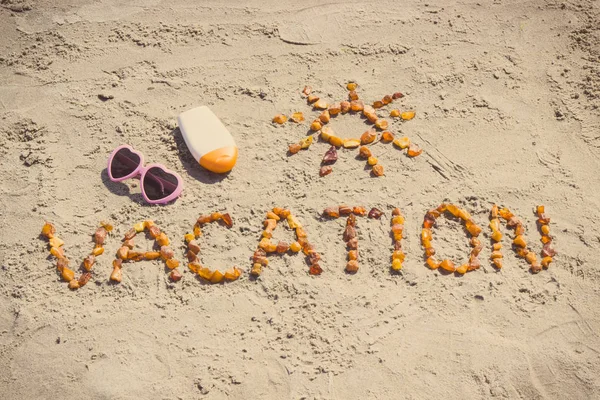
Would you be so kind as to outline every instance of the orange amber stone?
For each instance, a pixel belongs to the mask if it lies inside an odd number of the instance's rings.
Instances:
[[[229,281],[233,281],[238,279],[241,274],[241,272],[238,268],[234,267],[231,268],[225,272],[224,277],[225,280]]]
[[[423,242],[432,240],[432,234],[431,230],[427,228],[423,228],[422,230],[421,237],[421,241]]]
[[[360,206],[356,206],[354,207],[353,208],[353,213],[356,215],[363,216],[367,214],[367,211],[365,207]]]
[[[74,279],[70,281],[68,287],[71,289],[78,289],[80,286],[79,281]]]
[[[447,259],[444,259],[439,265],[441,268],[449,272],[454,272],[456,268],[455,267],[453,262]]]
[[[167,236],[164,232],[162,232],[157,236],[156,241],[159,245],[160,246],[165,246],[169,245],[170,242]]]
[[[507,220],[511,219],[515,215],[506,208],[503,208],[498,211],[499,215],[504,219]]]
[[[278,114],[273,118],[272,122],[279,124],[282,124],[286,122],[288,118],[286,116],[282,114]]]
[[[525,258],[529,264],[534,264],[537,260],[537,256],[532,252],[528,252]]]
[[[404,261],[405,259],[405,253],[400,250],[397,250],[392,253],[392,259],[399,259],[400,261]]]
[[[328,104],[325,100],[321,99],[318,99],[313,105],[314,108],[319,109],[325,110],[326,109],[330,106]]]
[[[359,139],[345,139],[344,138],[343,143],[344,148],[356,148],[360,146],[360,144],[361,144]]]
[[[302,226],[300,222],[298,221],[296,217],[291,214],[288,214],[288,216],[286,218],[287,221],[289,226],[291,229],[295,229],[302,228]]]
[[[347,90],[350,91],[355,91],[357,87],[357,84],[354,82],[349,82],[347,85]]]
[[[494,204],[491,209],[490,214],[490,218],[494,219],[498,217],[498,206],[495,204]]]
[[[393,261],[392,259],[392,267],[391,265],[392,270],[396,271],[400,271],[402,269],[403,265],[402,266],[402,261],[398,259],[394,259]]]
[[[364,132],[361,136],[360,140],[363,145],[369,144],[373,142],[377,137],[377,135],[375,131],[374,130],[370,130],[365,132]]]
[[[347,272],[351,273],[355,273],[358,271],[359,267],[357,260],[349,260],[345,268]]]
[[[390,142],[394,140],[394,136],[391,132],[387,131],[384,131],[382,134],[381,140],[384,142]]]
[[[290,120],[294,122],[299,123],[305,120],[304,116],[302,112],[296,112],[291,115]]]
[[[357,260],[358,258],[358,250],[350,250],[348,253],[348,259],[349,261],[353,260]]]
[[[222,282],[224,278],[224,274],[217,270],[215,270],[210,279],[210,282],[213,283],[213,284]]]
[[[543,235],[541,239],[542,243],[546,244],[551,242],[552,240],[550,236]]]
[[[299,143],[302,149],[308,149],[312,143],[313,141],[313,136],[306,136],[305,138],[301,139],[301,141]]]
[[[384,169],[382,165],[378,164],[379,165],[375,165],[372,167],[372,171],[374,176],[379,177],[384,175]]]
[[[277,244],[276,248],[276,252],[280,254],[284,253],[289,249],[289,245],[285,242],[281,241]]]
[[[328,110],[326,110],[322,112],[319,117],[319,120],[324,124],[328,123],[330,120],[330,114]]]
[[[383,105],[384,105],[382,101],[375,101],[372,105],[373,108],[377,109],[383,107]]]
[[[146,229],[148,229],[148,232],[151,238],[155,239],[160,235],[161,231],[159,227],[155,225],[152,225]],[[127,240],[131,239],[134,235],[130,237],[127,237],[130,235],[126,235],[125,238],[125,240]],[[132,231],[135,233],[135,230]]]
[[[544,257],[541,261],[541,265],[546,268],[548,268],[549,265],[552,261],[552,257],[548,256],[546,257]]]
[[[341,138],[336,136],[331,136],[329,140],[329,143],[333,146],[339,147],[343,146],[344,142],[345,141]]]
[[[501,258],[496,258],[492,260],[492,261],[494,265],[497,269],[502,269],[503,265],[503,262]]]
[[[519,235],[514,238],[513,243],[515,245],[523,248],[527,246],[527,243],[525,239],[522,235]]]
[[[351,101],[355,101],[358,100],[359,97],[356,91],[352,90],[349,93],[349,98]]]
[[[536,211],[539,217],[540,214],[544,214],[545,213],[545,209],[544,205],[538,205],[536,209]]]
[[[166,266],[170,269],[173,269],[178,267],[179,265],[179,261],[173,258],[172,259],[168,259],[166,262]]]
[[[409,146],[407,154],[410,157],[414,157],[419,156],[422,152],[423,151],[418,145],[411,143]]]
[[[300,144],[293,144],[289,145],[289,149],[290,154],[295,154],[299,152],[302,148]]]
[[[340,108],[342,113],[347,113],[351,108],[351,103],[347,101],[344,101],[340,102]]]
[[[339,114],[341,111],[341,107],[339,103],[338,103],[330,106],[328,110],[330,115],[333,116]]]
[[[379,119],[375,122],[375,126],[380,129],[383,130],[387,129],[389,125],[388,121],[384,119]]]
[[[324,214],[330,217],[334,218],[338,218],[340,215],[339,211],[339,207],[329,207],[324,210]]]
[[[319,175],[322,177],[330,174],[333,170],[331,166],[324,166],[320,168]]]
[[[455,272],[460,273],[458,274],[464,275],[468,270],[468,264],[464,264],[458,267],[457,267]]]
[[[406,137],[397,138],[393,140],[393,144],[401,149],[404,149],[410,146],[411,143],[409,138],[405,136]]]
[[[493,232],[491,236],[492,240],[498,242],[500,241],[502,237],[502,233],[499,231],[497,230]]]
[[[310,266],[309,270],[309,274],[312,275],[319,275],[322,273],[322,269],[318,263],[314,263],[314,264]]]
[[[160,257],[160,252],[154,251],[144,252],[144,258],[148,260],[152,260],[156,259]]]
[[[303,94],[307,96],[311,93],[312,89],[310,86],[305,86],[302,92]]]
[[[503,258],[503,256],[501,252],[499,251],[493,251],[490,258],[493,259],[499,258]]]
[[[542,225],[540,229],[542,233],[542,234],[547,235],[549,234],[550,230],[549,226],[547,225]]]
[[[210,281],[214,273],[210,269],[206,267],[202,267],[198,272],[198,275],[202,278]]]
[[[61,272],[61,276],[64,281],[69,282],[74,279],[74,275],[75,275],[74,271],[73,271],[67,267],[64,267]]]
[[[365,116],[369,122],[374,124],[378,119],[378,118],[375,112],[368,112],[364,113]]]
[[[42,230],[42,235],[50,239],[52,239],[56,231],[56,230],[53,224],[49,222],[46,222],[43,227]]]
[[[465,227],[470,234],[475,237],[476,237],[481,233],[482,229],[482,228],[475,224],[470,221],[467,221],[465,225]]]
[[[394,117],[395,118],[400,116],[400,111],[398,109],[394,109],[390,111],[390,117]]]
[[[345,205],[340,205],[339,207],[339,211],[340,215],[349,215],[352,213],[353,209],[352,207]]]
[[[161,246],[160,250],[160,254],[162,258],[166,260],[170,259],[174,257],[174,252],[169,246],[163,245],[165,246]]]
[[[317,131],[321,129],[322,127],[320,120],[314,120],[311,124],[310,129],[313,131]]]
[[[117,282],[121,282],[122,280],[122,272],[121,268],[114,268],[110,276],[110,280]]]
[[[119,248],[117,252],[117,257],[122,260],[127,259],[127,256],[130,250],[127,246],[123,246]]]
[[[210,215],[201,215],[197,220],[197,224],[202,225],[209,223],[213,220],[212,219]]]
[[[457,217],[465,221],[467,221],[471,220],[472,217],[471,216],[467,211],[463,209],[459,209],[459,211],[457,215]]]
[[[515,235],[524,235],[525,231],[524,226],[521,224],[517,224],[515,228]]]
[[[251,270],[250,274],[254,276],[258,276],[260,275],[262,271],[262,267],[261,264],[257,263],[254,263]]]
[[[50,247],[54,247],[58,248],[64,245],[64,241],[59,238],[55,236],[53,238],[49,239],[49,243]]]
[[[489,225],[490,229],[494,232],[499,231],[500,227],[500,224],[499,219],[495,218],[493,218],[492,220],[491,218]]]
[[[59,259],[61,259],[65,257],[63,248],[61,247],[51,247],[50,252],[53,256]]]
[[[371,156],[367,158],[367,163],[372,166],[377,164],[378,163],[378,159],[376,157],[372,156]]]
[[[350,102],[351,108],[351,110],[356,112],[363,111],[364,107],[364,103],[362,101],[358,100],[354,100]]]
[[[393,101],[392,96],[388,95],[385,95],[383,99],[382,100],[383,104],[386,105],[392,102]]]
[[[415,112],[413,111],[409,111],[401,113],[401,118],[404,120],[410,120],[414,118],[415,114]]]
[[[493,252],[494,251],[497,251],[501,250],[502,246],[502,244],[500,243],[494,243],[492,247]]]
[[[372,154],[369,148],[365,146],[361,146],[359,150],[359,156],[363,158],[368,158],[372,156]]]
[[[428,257],[426,261],[427,265],[432,269],[434,270],[439,268],[440,267],[440,263],[434,258],[432,257]]]
[[[86,270],[86,271],[90,271],[92,268],[95,262],[95,256],[93,255],[89,255],[84,259],[83,264],[83,265]]]

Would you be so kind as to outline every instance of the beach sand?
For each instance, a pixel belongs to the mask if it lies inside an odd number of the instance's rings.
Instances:
[[[4,399],[490,399],[591,399],[600,397],[600,273],[598,268],[600,205],[600,4],[596,1],[535,1],[342,2],[133,0],[67,1],[0,0],[0,397]],[[425,151],[413,159],[386,143],[371,147],[385,169],[385,177],[373,178],[355,150],[342,150],[330,176],[319,177],[320,160],[329,146],[317,140],[308,150],[288,157],[287,146],[303,138],[316,115],[300,94],[306,84],[328,102],[345,99],[347,81],[357,81],[359,95],[368,103],[399,90],[406,95],[392,107],[416,112],[415,119],[403,123],[389,117],[391,132],[408,136]],[[124,265],[122,284],[109,284],[110,266],[124,234],[136,222],[153,218],[171,238],[178,258],[184,260],[184,237],[199,215],[215,211],[228,211],[235,221],[231,230],[213,223],[200,238],[202,263],[221,270],[237,264],[245,273],[236,283],[207,285],[182,265],[183,280],[171,284],[162,262],[148,261]],[[445,200],[463,206],[483,228],[482,268],[461,277],[427,269],[418,237],[424,212]],[[533,208],[545,204],[557,254],[550,268],[534,276],[510,248],[511,233],[504,236],[504,268],[498,272],[490,265],[488,213],[493,203],[508,207],[523,220],[532,251],[541,252]],[[208,105],[230,130],[240,149],[238,164],[230,174],[221,176],[204,171],[190,155],[177,128],[177,114],[199,105]],[[310,277],[304,257],[296,255],[273,256],[258,281],[249,279],[250,257],[257,246],[265,213],[275,206],[289,207],[302,223],[322,258],[323,275]],[[163,207],[145,205],[136,180],[113,184],[105,173],[107,156],[124,142],[182,175],[186,187],[178,201]],[[69,258],[78,262],[92,249],[91,235],[103,218],[116,226],[87,286],[73,292],[61,281],[40,230],[45,220],[54,222]],[[354,275],[345,274],[346,252],[342,238],[344,220],[321,220],[322,209],[339,204],[379,207],[387,215],[379,221],[359,217],[360,270]],[[462,227],[443,218],[434,233],[438,255],[463,263],[470,248]],[[396,206],[406,215],[404,246],[407,257],[401,274],[390,274],[389,217]],[[369,127],[357,116],[341,115],[329,124],[341,137],[359,137]],[[308,121],[274,126],[272,116],[302,111]],[[290,241],[293,235],[282,223],[274,238]],[[137,240],[139,248],[150,249],[151,241]]]

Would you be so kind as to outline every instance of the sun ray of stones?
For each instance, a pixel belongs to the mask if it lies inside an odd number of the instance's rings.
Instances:
[[[403,93],[397,92],[392,95],[387,95],[369,105],[365,105],[356,92],[358,85],[354,82],[349,82],[347,86],[349,99],[331,104],[312,93],[312,88],[306,85],[301,94],[306,97],[308,104],[313,106],[314,110],[320,111],[320,116],[311,122],[310,129],[314,134],[305,137],[297,143],[289,145],[289,153],[293,155],[303,150],[307,150],[312,144],[317,133],[320,135],[321,140],[328,143],[334,148],[359,149],[361,157],[367,160],[367,164],[371,167],[371,174],[377,177],[384,176],[384,169],[377,158],[373,156],[367,146],[376,142],[391,143],[397,148],[401,150],[407,149],[407,157],[417,157],[422,153],[422,149],[407,137],[397,137],[391,132],[387,130],[389,125],[387,120],[378,116],[376,110],[380,109],[403,97]],[[359,138],[342,138],[335,133],[331,127],[325,126],[334,118],[341,114],[348,114],[363,115],[373,126],[370,130],[366,132]],[[327,161],[328,153],[332,152],[331,147],[325,155],[319,173],[320,177],[328,175],[333,171],[332,165],[337,159],[337,153],[334,160],[330,156]],[[416,112],[411,110],[402,112],[397,109],[392,109],[388,115],[393,118],[399,118],[405,122],[415,118]],[[288,121],[288,117],[282,114],[277,114],[271,122],[278,124],[283,124]],[[289,120],[299,123],[305,120],[304,115],[300,112],[294,112]],[[381,131],[381,136],[376,132]]]
[[[63,246],[65,242],[56,235],[56,230],[53,224],[49,222],[45,223],[42,229],[42,235],[48,239],[50,248],[50,252],[57,260],[57,269],[63,280],[69,283],[68,287],[74,290],[84,286],[92,278],[92,269],[96,261],[96,257],[101,255],[104,251],[103,245],[107,235],[114,228],[109,222],[102,221],[93,236],[94,244],[94,248],[90,253],[83,261],[83,267],[86,271],[77,279],[75,279],[75,272],[68,267],[70,261],[65,255]]]
[[[182,276],[178,269],[179,261],[174,258],[174,251],[169,247],[170,241],[166,234],[151,220],[148,220],[138,223],[125,234],[122,245],[117,251],[117,257],[113,262],[113,270],[110,276],[110,280],[116,282],[121,282],[122,278],[122,266],[123,262],[134,262],[144,260],[154,260],[160,258],[164,260],[167,267],[171,272],[169,275],[170,279],[175,282],[180,280]],[[144,252],[139,252],[133,251],[134,245],[134,239],[139,232],[147,231],[148,235],[155,240],[155,250]]]
[[[319,275],[323,272],[318,262],[321,258],[320,254],[315,250],[313,245],[308,242],[307,234],[303,227],[296,217],[287,209],[276,207],[272,211],[267,212],[265,220],[263,222],[264,229],[257,249],[252,256],[253,265],[251,271],[252,276],[257,277],[261,275],[263,267],[267,266],[269,262],[267,256],[270,254],[283,254],[287,252],[298,253],[301,249],[306,256],[309,266],[309,275]],[[276,244],[271,242],[272,234],[278,223],[282,218],[287,221],[289,228],[295,230],[296,237],[296,241],[291,244],[281,241]]]
[[[211,270],[210,268],[202,266],[199,259],[200,247],[197,240],[202,234],[201,228],[205,225],[210,223],[221,222],[228,228],[233,227],[233,220],[228,213],[215,212],[209,215],[201,215],[194,226],[193,233],[189,233],[184,236],[188,248],[187,255],[189,263],[188,266],[191,271],[199,276],[206,281],[214,284],[226,281],[236,281],[241,275],[241,270],[235,266],[225,271],[224,273],[219,270]]]

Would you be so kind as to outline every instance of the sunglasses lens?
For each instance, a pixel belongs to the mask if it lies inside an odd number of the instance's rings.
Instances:
[[[118,151],[113,158],[110,167],[111,174],[113,178],[118,179],[129,175],[135,171],[139,166],[141,161],[139,156],[128,149],[124,148]]]
[[[151,167],[146,173],[142,184],[147,197],[151,200],[159,200],[167,197],[176,191],[179,185],[179,181],[176,176],[166,172],[162,168],[156,167]]]

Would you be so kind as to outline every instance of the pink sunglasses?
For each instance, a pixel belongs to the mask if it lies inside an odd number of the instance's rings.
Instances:
[[[132,178],[139,177],[140,181],[141,192],[146,202],[153,204],[164,204],[178,197],[183,189],[183,183],[181,177],[176,173],[169,170],[161,164],[152,163],[144,167],[144,158],[142,154],[128,145],[121,145],[114,150],[111,154],[108,161],[108,174],[111,181],[120,182]]]

